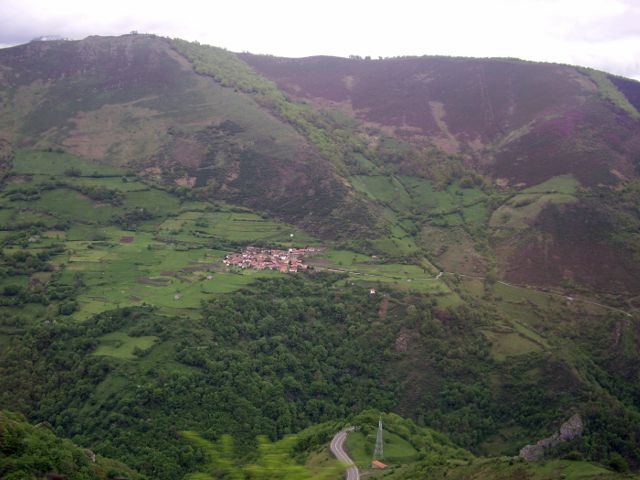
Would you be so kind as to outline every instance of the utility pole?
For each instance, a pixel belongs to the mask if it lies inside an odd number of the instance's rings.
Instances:
[[[379,419],[379,424],[377,433],[376,442],[375,448],[373,456],[373,460],[381,460],[384,458],[383,447],[383,423],[381,417]]]

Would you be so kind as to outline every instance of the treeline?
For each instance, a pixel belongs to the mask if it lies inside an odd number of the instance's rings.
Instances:
[[[101,186],[91,185],[85,185],[77,183],[60,180],[48,180],[26,187],[21,187],[15,188],[6,194],[7,198],[11,201],[33,201],[38,200],[43,192],[64,188],[70,189],[78,192],[93,200],[100,202],[108,203],[115,206],[122,206],[125,197],[121,191]]]

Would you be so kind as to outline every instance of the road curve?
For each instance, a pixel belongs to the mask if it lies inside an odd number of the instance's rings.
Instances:
[[[337,433],[333,438],[330,445],[331,452],[336,458],[346,464],[348,467],[346,471],[346,480],[360,480],[359,472],[357,467],[344,449],[344,444],[349,433],[354,430],[354,427],[349,427]]]

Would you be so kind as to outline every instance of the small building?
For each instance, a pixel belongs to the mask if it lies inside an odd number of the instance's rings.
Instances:
[[[372,468],[379,469],[386,469],[388,466],[378,460],[373,460],[371,463]]]

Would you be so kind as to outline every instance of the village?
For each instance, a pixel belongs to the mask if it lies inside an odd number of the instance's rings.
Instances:
[[[303,260],[305,255],[319,252],[321,249],[316,247],[294,248],[289,248],[288,250],[272,249],[266,249],[255,247],[247,247],[240,253],[234,253],[227,255],[223,261],[225,265],[258,270],[274,270],[285,273],[295,273],[299,271],[305,270],[310,267]]]

